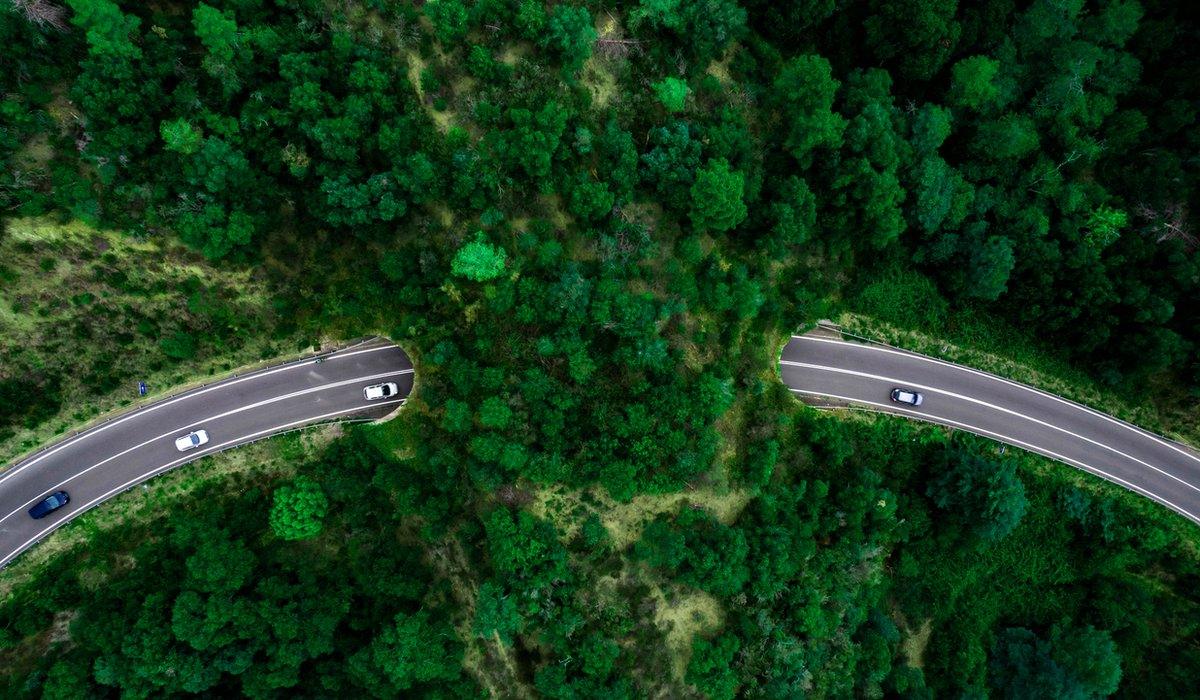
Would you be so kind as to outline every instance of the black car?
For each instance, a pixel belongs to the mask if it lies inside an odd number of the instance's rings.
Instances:
[[[32,507],[29,511],[29,513],[33,519],[40,519],[69,503],[69,496],[67,492],[63,491],[57,491],[44,498]]]

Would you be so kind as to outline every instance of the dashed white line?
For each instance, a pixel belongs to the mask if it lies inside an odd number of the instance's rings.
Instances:
[[[994,380],[1041,396],[1082,411],[1155,441],[1194,461],[1200,462],[1200,457],[1170,440],[1151,432],[1082,404],[1013,380],[943,360],[916,353],[888,347],[812,336],[793,336],[792,340],[812,341],[891,354],[939,365]]]
[[[1088,464],[1012,437],[957,421],[932,414],[926,411],[918,412],[898,406],[823,392],[790,388],[791,392],[837,399],[852,403],[877,407],[884,413],[902,413],[908,417],[928,422],[956,427],[1025,449],[1075,466],[1141,494],[1171,509],[1200,525],[1200,516],[1196,515],[1176,504],[1128,481]]]
[[[156,403],[134,411],[125,416],[105,423],[66,440],[42,453],[16,465],[10,469],[0,474],[0,484],[20,471],[37,463],[65,448],[80,441],[94,436],[134,418],[143,416],[175,403],[244,382],[317,363],[315,358],[310,360],[297,362],[223,381]],[[322,361],[330,361],[362,354],[397,348],[396,344],[364,349],[341,354],[335,354],[322,358]]]
[[[916,388],[938,393],[985,407],[1020,418],[1108,450],[1161,474],[1195,491],[1200,492],[1199,487],[1156,466],[1108,445],[1066,429],[1016,411],[968,396],[940,388],[891,377],[834,367],[791,361],[781,360],[780,364],[867,378],[886,382],[896,385],[902,384]]]
[[[71,512],[67,518],[57,521],[28,540],[15,550],[0,560],[0,568],[4,567],[10,560],[54,530],[114,495],[136,484],[182,464],[207,456],[224,449],[250,441],[258,437],[308,423],[311,423],[346,414],[345,410],[308,418],[260,431],[218,444],[204,450],[193,453],[143,474],[112,489]],[[390,401],[376,402],[371,406],[378,406],[402,403],[407,399],[401,399]]]
[[[45,491],[50,492],[57,490],[66,483],[146,445],[209,422],[281,401],[312,393],[387,377],[413,373],[413,369],[375,374],[363,377],[354,378],[285,394],[260,401],[192,422],[141,442],[73,474],[65,481]],[[35,499],[11,512],[0,520],[2,522],[19,513],[37,499]]]

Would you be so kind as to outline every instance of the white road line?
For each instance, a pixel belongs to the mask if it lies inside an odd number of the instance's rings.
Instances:
[[[157,441],[212,421],[281,401],[312,393],[387,377],[412,373],[412,369],[395,372],[381,373],[368,376],[350,379],[289,393],[250,404],[199,420],[190,422],[185,425],[163,433],[124,450],[71,475],[68,480],[74,479],[126,454]],[[38,500],[36,499],[17,509],[0,519],[0,524]],[[46,492],[52,492],[67,482],[64,482]]]
[[[1033,393],[1085,412],[1143,436],[1148,437],[1194,461],[1200,463],[1200,457],[1170,440],[1123,420],[1114,417],[1082,404],[1016,381],[961,365],[909,351],[869,344],[808,336],[793,336],[793,340],[808,340],[892,354],[940,365],[1001,382],[1008,385]]]
[[[907,417],[931,423],[955,427],[1019,447],[1077,467],[1134,491],[1172,509],[1200,525],[1200,517],[1170,501],[1130,482],[1088,464],[1023,441],[1015,438],[926,412],[917,412],[897,406],[823,392],[799,389],[789,389],[791,392],[838,399],[857,404],[879,407],[880,412],[894,415],[900,413]]]
[[[9,561],[46,535],[82,514],[99,503],[138,483],[184,463],[198,459],[267,434],[345,414],[347,411],[339,411],[289,423],[253,433],[188,455],[143,474],[117,487],[71,511],[68,518],[54,522],[52,525],[24,543],[14,551],[0,560],[0,568],[4,567]],[[398,400],[373,403],[372,406],[379,406],[405,402],[407,398]]]
[[[102,424],[69,439],[44,452],[16,465],[7,471],[0,473],[0,484],[20,470],[37,463],[76,442],[91,437],[136,417],[143,416],[166,406],[247,381],[317,363],[315,358],[307,361],[301,361],[223,381],[135,410],[120,418]],[[400,347],[395,345],[387,345],[379,347],[368,348],[343,354],[335,354],[324,357],[322,361],[329,361],[361,354],[374,352]]]
[[[1066,429],[1010,409],[940,388],[900,379],[834,367],[780,360],[781,364],[862,377],[886,382],[896,385],[905,385],[938,393],[999,411],[1023,419],[1108,450],[1170,478],[1195,491],[1200,492],[1199,487],[1158,467],[1101,442],[1075,433]]]

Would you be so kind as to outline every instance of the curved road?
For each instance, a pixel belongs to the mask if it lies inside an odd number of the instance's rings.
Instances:
[[[1161,503],[1200,525],[1200,456],[1194,450],[1068,400],[990,374],[891,347],[846,341],[817,332],[791,338],[780,358],[780,375],[792,392],[824,407],[848,404],[898,414],[972,432],[1073,465]],[[890,390],[895,387],[914,388],[926,397],[919,408],[891,402]]]
[[[187,462],[277,433],[317,422],[354,417],[377,418],[389,413],[405,400],[413,385],[412,363],[400,348],[379,338],[335,353],[277,366],[207,385],[129,412],[62,441],[0,473],[0,568],[58,527],[92,507],[149,478]],[[70,504],[40,520],[33,520],[26,511],[37,501],[56,490],[66,490],[71,496]],[[210,442],[192,452],[177,452],[173,440],[199,427],[209,431]],[[399,396],[387,400],[367,402],[363,396],[363,386],[388,381],[399,384]]]

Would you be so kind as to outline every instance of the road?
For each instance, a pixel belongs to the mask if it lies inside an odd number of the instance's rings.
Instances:
[[[382,417],[404,402],[413,385],[412,363],[399,347],[378,339],[323,356],[320,362],[310,358],[226,379],[136,409],[48,447],[0,474],[0,567],[71,519],[131,487],[165,471],[216,452],[309,424],[336,419]],[[58,489],[68,491],[71,503],[41,520],[32,520],[27,511],[34,503]],[[173,440],[197,428],[208,430],[210,442],[191,452],[179,453]],[[363,398],[363,386],[388,381],[396,382],[400,390],[395,398],[368,402]]]
[[[790,339],[779,360],[782,379],[792,392],[809,402],[828,407],[845,404],[902,415],[972,432],[1075,466],[1152,499],[1200,524],[1200,457],[1194,450],[1073,402],[994,375],[890,347],[840,340],[819,331]],[[889,399],[893,387],[912,388],[924,394],[924,403],[918,408],[895,403]]]

